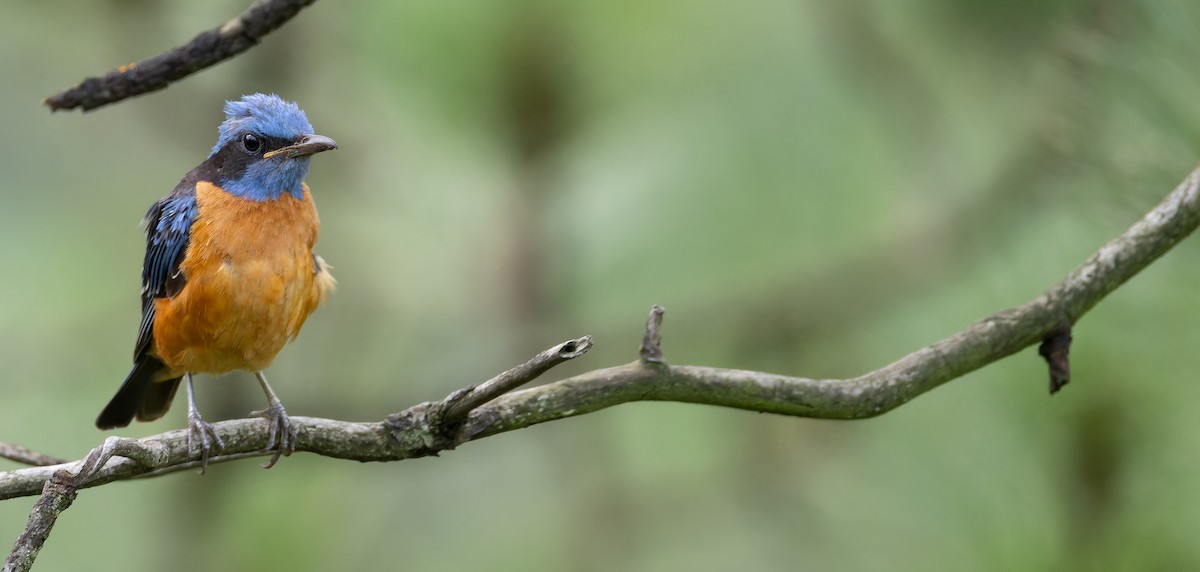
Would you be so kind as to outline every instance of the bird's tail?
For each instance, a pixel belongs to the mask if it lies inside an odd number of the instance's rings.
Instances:
[[[140,421],[151,421],[159,418],[167,413],[182,377],[169,378],[170,370],[160,359],[150,355],[144,355],[137,360],[118,391],[96,419],[96,425],[101,431],[127,426],[135,417]]]

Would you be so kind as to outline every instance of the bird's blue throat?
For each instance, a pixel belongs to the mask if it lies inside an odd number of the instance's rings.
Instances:
[[[239,176],[228,178],[219,178],[216,182],[224,191],[239,197],[260,202],[279,198],[282,194],[287,193],[298,199],[303,199],[302,182],[308,174],[310,163],[310,157],[288,158],[278,157],[250,162]]]

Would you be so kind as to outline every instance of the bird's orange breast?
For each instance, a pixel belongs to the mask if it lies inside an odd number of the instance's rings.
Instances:
[[[175,297],[155,299],[156,315],[153,326],[157,354],[172,369],[182,372],[220,373],[238,369],[257,371],[266,368],[285,344],[294,339],[307,317],[323,300],[333,280],[314,258],[312,250],[318,236],[319,218],[307,186],[303,186],[302,200],[284,192],[278,199],[259,202],[238,198],[205,181],[196,185],[198,215],[192,225],[189,243],[180,267],[187,283]]]

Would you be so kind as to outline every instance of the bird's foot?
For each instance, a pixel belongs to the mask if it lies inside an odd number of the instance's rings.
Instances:
[[[266,409],[251,412],[252,416],[262,417],[266,419],[268,424],[268,441],[264,451],[275,451],[268,463],[262,466],[269,469],[274,466],[281,456],[288,456],[295,450],[296,430],[292,425],[288,416],[281,402],[275,400]]]
[[[213,444],[218,451],[224,448],[224,443],[211,424],[203,420],[198,411],[194,410],[188,412],[188,422],[187,443],[189,454],[193,451],[194,445],[199,445],[201,475],[205,473],[209,457],[212,456]]]

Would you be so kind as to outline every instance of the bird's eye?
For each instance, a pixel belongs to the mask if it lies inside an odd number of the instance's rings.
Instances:
[[[263,144],[261,139],[253,133],[247,133],[243,135],[241,142],[245,151],[251,154],[257,154],[262,148]]]

